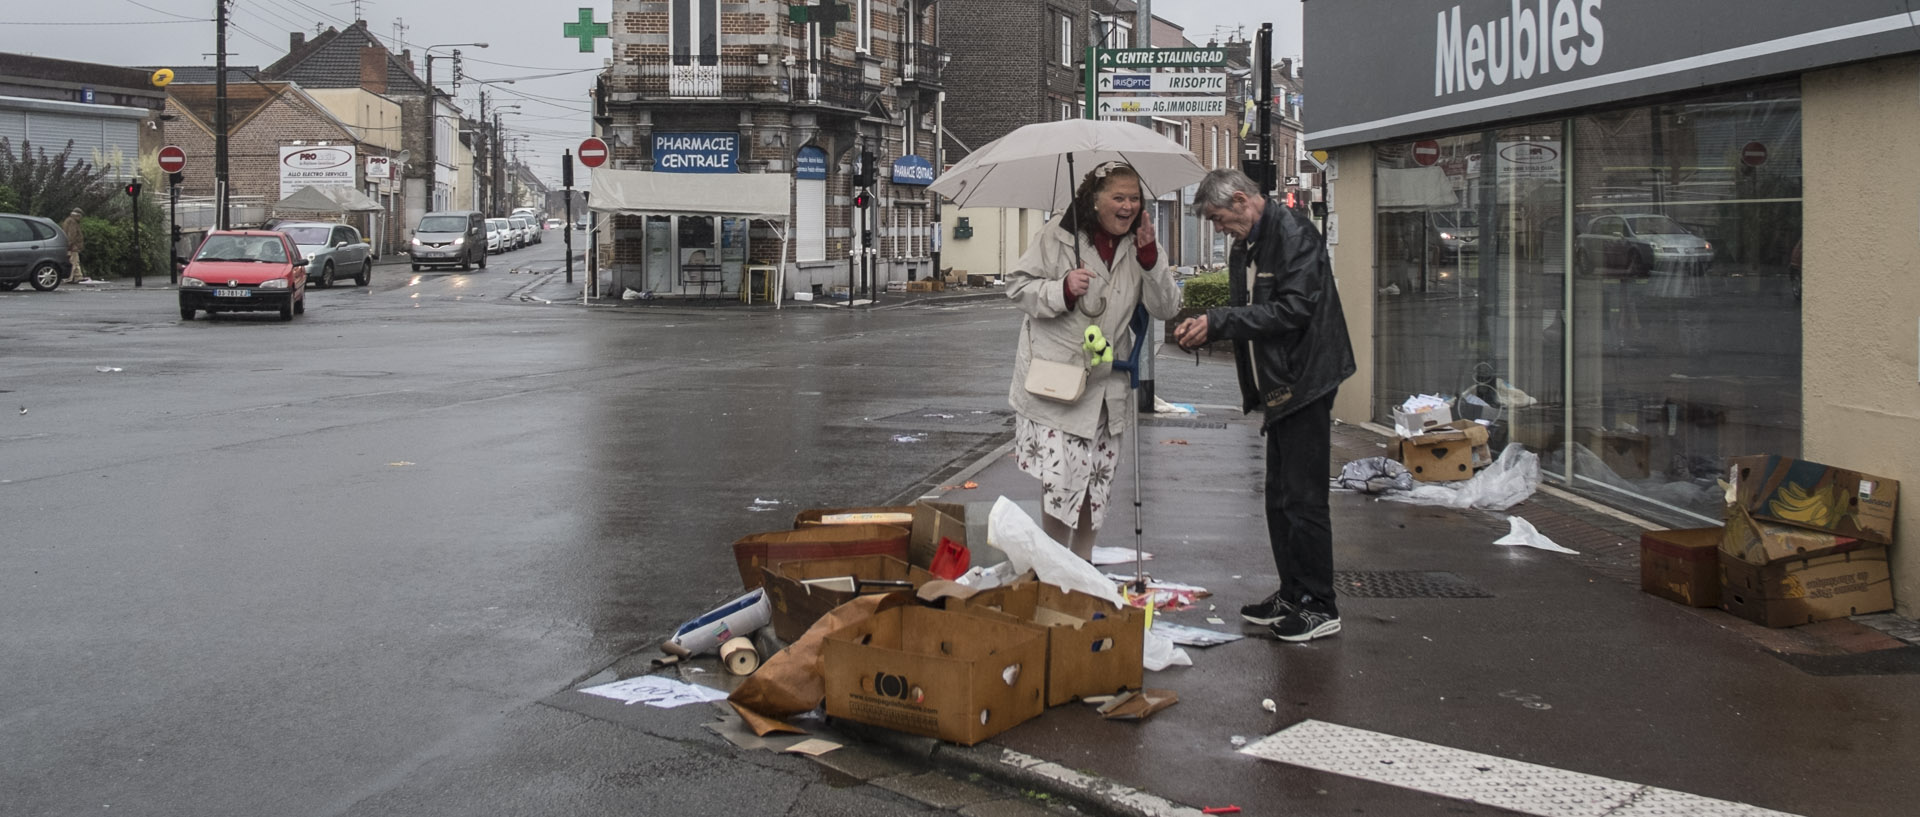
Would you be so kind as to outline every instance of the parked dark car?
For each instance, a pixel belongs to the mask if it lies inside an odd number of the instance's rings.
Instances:
[[[1646,277],[1652,272],[1694,274],[1704,273],[1710,265],[1713,255],[1712,244],[1667,216],[1658,214],[1597,215],[1575,239],[1574,268],[1578,273],[1638,277]]]
[[[69,271],[68,246],[65,234],[55,222],[44,218],[17,214],[0,214],[0,291],[12,291],[23,282],[42,292],[55,289]]]
[[[210,231],[182,272],[178,291],[181,320],[191,321],[197,309],[206,311],[209,316],[222,311],[278,311],[281,321],[290,321],[295,314],[303,313],[308,263],[285,233],[270,231]]]

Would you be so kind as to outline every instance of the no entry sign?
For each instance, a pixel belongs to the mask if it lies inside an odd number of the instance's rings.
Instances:
[[[1768,158],[1768,149],[1763,143],[1755,141],[1746,144],[1742,149],[1741,158],[1742,163],[1751,167],[1757,167],[1764,164]]]
[[[596,137],[589,137],[581,142],[576,152],[580,163],[589,168],[597,168],[605,163],[609,155],[608,147],[604,141]]]
[[[1412,156],[1415,163],[1420,166],[1425,167],[1434,165],[1439,160],[1440,146],[1436,140],[1424,140],[1412,144]]]
[[[157,162],[160,170],[169,173],[179,172],[184,168],[186,161],[186,155],[183,149],[172,145],[167,145],[160,149],[157,156]]]

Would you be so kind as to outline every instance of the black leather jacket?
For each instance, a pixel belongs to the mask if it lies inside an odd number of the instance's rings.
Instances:
[[[1307,219],[1269,199],[1253,243],[1235,242],[1230,261],[1230,306],[1208,310],[1208,337],[1233,340],[1244,411],[1264,410],[1263,428],[1301,407],[1330,394],[1357,369],[1329,258],[1320,234]],[[1257,271],[1249,301],[1246,273],[1250,257]]]

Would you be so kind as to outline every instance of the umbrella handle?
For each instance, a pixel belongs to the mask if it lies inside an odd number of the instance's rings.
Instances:
[[[1075,268],[1083,268],[1080,243],[1078,239],[1077,216],[1077,191],[1074,187],[1074,181],[1078,178],[1074,166],[1073,153],[1067,152],[1066,157],[1069,172],[1070,200],[1068,215],[1069,223],[1068,230],[1074,239],[1074,254]]]

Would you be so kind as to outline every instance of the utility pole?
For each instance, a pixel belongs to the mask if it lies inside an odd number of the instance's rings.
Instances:
[[[482,194],[480,200],[483,215],[491,216],[492,187],[491,180],[485,171],[489,167],[492,149],[485,132],[488,119],[487,108],[487,95],[484,85],[479,93],[479,115],[474,133],[476,144],[480,149],[474,163],[476,183],[481,185]]]
[[[228,0],[216,0],[217,7],[216,24],[216,62],[215,137],[215,169],[216,229],[224,230],[228,228],[228,192],[229,170],[228,137],[229,127],[227,97],[226,43]]]
[[[1271,198],[1276,192],[1277,173],[1272,154],[1271,125],[1271,103],[1273,95],[1272,60],[1273,25],[1265,22],[1257,33],[1258,70],[1260,96],[1256,104],[1256,110],[1259,121],[1259,132],[1258,159],[1264,176],[1259,180],[1263,194]]]

